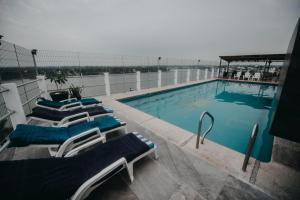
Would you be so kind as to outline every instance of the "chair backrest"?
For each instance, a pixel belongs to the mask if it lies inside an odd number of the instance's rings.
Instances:
[[[254,78],[260,78],[260,72],[259,74],[258,72],[254,74]]]
[[[249,78],[251,74],[250,73],[248,70],[245,74],[245,77]]]
[[[237,76],[240,77],[242,72],[240,70],[238,73],[237,71]]]

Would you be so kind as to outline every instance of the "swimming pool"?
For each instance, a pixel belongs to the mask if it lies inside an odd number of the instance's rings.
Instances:
[[[215,123],[213,129],[207,136],[208,139],[222,145],[239,152],[245,153],[254,123],[259,123],[259,131],[253,151],[252,156],[258,160],[266,162],[270,161],[272,150],[273,140],[273,136],[269,135],[270,117],[270,110],[277,87],[272,85],[236,82],[232,81],[212,81],[206,83],[149,94],[120,100],[122,102],[130,106],[189,131],[195,134],[197,133],[197,128],[200,115],[203,111],[208,111],[215,117]],[[205,117],[203,130],[209,126],[209,119]]]

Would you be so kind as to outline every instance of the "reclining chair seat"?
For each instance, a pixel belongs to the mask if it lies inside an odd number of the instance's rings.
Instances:
[[[108,110],[101,106],[94,106],[96,107],[80,108],[74,110],[62,111],[54,110],[50,110],[46,108],[40,107],[36,107],[32,109],[32,113],[26,116],[29,117],[36,117],[49,120],[56,121],[60,121],[66,117],[76,114],[82,113],[84,112],[88,112],[90,116],[94,116],[96,115],[108,113],[112,113],[112,110]]]
[[[95,175],[106,167],[123,157],[129,162],[150,149],[151,147],[139,139],[134,134],[130,133],[105,143],[97,145],[96,147],[75,157],[57,158],[50,158],[10,161],[4,161],[0,162],[0,179],[1,199],[66,199],[72,196],[77,189],[87,180]]]
[[[93,128],[99,127],[101,132],[104,132],[121,126],[121,123],[113,117],[109,116],[105,116],[97,118],[93,121],[86,122],[73,125],[69,127],[42,127],[42,126],[19,124],[9,137],[10,141],[9,147],[21,147],[33,144],[61,144],[70,138],[83,132]]]

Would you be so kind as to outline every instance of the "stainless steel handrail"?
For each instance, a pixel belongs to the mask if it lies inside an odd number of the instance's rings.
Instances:
[[[200,135],[201,135],[202,123],[203,120],[205,115],[209,116],[211,119],[211,124],[209,128],[204,132],[202,137],[201,139],[201,143],[202,145],[206,136],[211,130],[214,124],[214,117],[207,111],[203,111],[201,115],[199,120],[198,127],[197,137],[196,144],[196,149],[200,148],[199,147]]]
[[[251,155],[256,139],[258,131],[258,124],[254,124],[252,131],[252,133],[248,143],[247,149],[243,163],[242,170],[245,172]]]
[[[37,79],[30,81],[17,85],[17,87],[19,87],[29,84],[39,81],[41,79]]]
[[[8,111],[6,114],[0,117],[0,122],[4,120],[10,116],[11,115],[15,113],[15,111]]]
[[[5,88],[2,86],[0,86],[0,93],[3,93],[9,91],[9,89]]]
[[[28,100],[21,105],[23,106],[29,103],[35,99],[41,96],[44,92],[40,92],[40,93],[33,97]]]

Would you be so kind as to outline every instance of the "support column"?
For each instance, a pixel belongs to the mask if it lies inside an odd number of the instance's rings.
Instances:
[[[15,129],[17,124],[22,124],[26,123],[26,119],[23,107],[19,93],[17,87],[16,83],[8,83],[0,85],[4,88],[10,90],[2,93],[5,104],[5,105],[10,111],[14,111],[15,113],[9,116],[13,127]]]
[[[158,70],[158,88],[162,87],[161,86],[161,78],[162,74],[161,76],[161,70]]]
[[[215,78],[214,77],[214,68],[212,68],[211,73],[211,79]]]
[[[35,69],[36,75],[37,77],[38,73],[37,66],[35,57],[37,53],[37,49],[32,49],[31,52],[32,56]]]
[[[109,96],[111,95],[110,91],[110,87],[109,74],[110,73],[106,72],[104,73],[104,77],[105,85],[106,95]]]
[[[197,69],[196,74],[196,80],[199,81],[200,79],[199,75],[200,77],[200,69]]]
[[[217,78],[219,78],[220,70],[220,68],[218,68],[217,71]]]
[[[187,69],[187,73],[186,82],[189,82],[190,80],[190,69]]]
[[[140,71],[136,71],[136,77],[137,81],[136,84],[137,82],[136,88],[137,86],[137,91],[140,91],[141,89],[141,77],[140,79],[141,75]]]
[[[207,80],[208,76],[208,69],[206,67],[205,72],[205,80]]]
[[[220,69],[222,64],[222,59],[220,58],[219,68],[218,68],[218,78],[220,78]],[[222,76],[223,76],[223,73],[222,73]],[[222,72],[224,72],[222,71]]]
[[[43,97],[47,99],[49,98],[49,95],[47,90],[47,86],[46,82],[45,77],[44,75],[39,75],[35,77],[38,79],[37,83],[40,91],[41,93],[41,97]]]
[[[174,71],[174,84],[176,85],[178,82],[178,71],[176,68]]]

